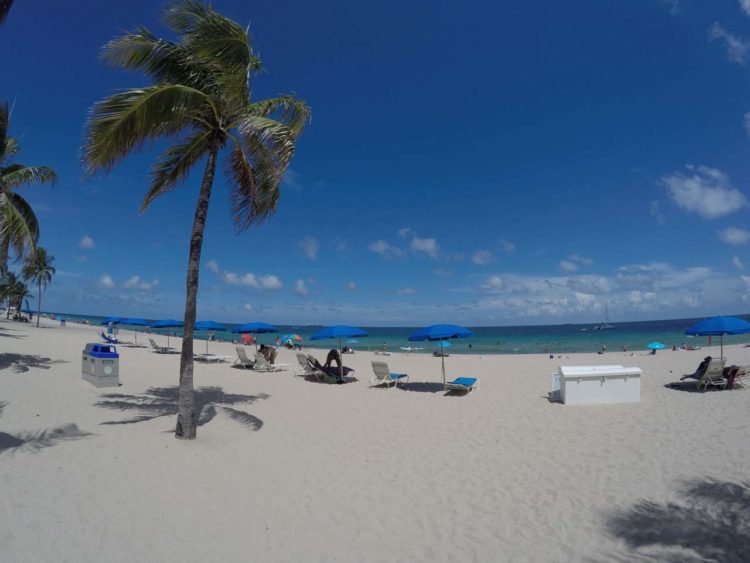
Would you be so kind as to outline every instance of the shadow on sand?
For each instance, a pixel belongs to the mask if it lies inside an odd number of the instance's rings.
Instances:
[[[128,413],[137,413],[131,418],[122,420],[103,422],[104,425],[129,424],[152,420],[161,417],[177,415],[178,386],[163,388],[152,387],[142,394],[131,394],[110,393],[102,395],[102,400],[94,404],[97,406]],[[263,426],[262,420],[244,411],[233,408],[227,405],[251,404],[258,400],[270,398],[267,394],[250,395],[225,393],[220,386],[195,388],[194,395],[198,427],[209,423],[221,410],[231,419],[256,432]]]
[[[49,369],[52,364],[61,363],[68,363],[63,360],[52,360],[48,358],[35,355],[29,355],[13,353],[0,353],[0,370],[11,368],[13,372],[18,373],[28,372],[32,368]]]
[[[750,553],[750,483],[737,483],[712,480],[694,480],[686,483],[677,493],[677,501],[664,504],[643,500],[630,508],[608,515],[606,525],[609,533],[625,541],[628,547],[636,550],[650,560],[666,562],[699,561],[746,562]]]
[[[35,452],[54,445],[61,441],[73,440],[93,435],[93,434],[79,430],[76,424],[69,424],[36,432],[22,432],[13,434],[0,432],[0,454],[7,452],[12,453],[22,451],[28,451]],[[0,403],[0,416],[2,412],[7,403]]]
[[[406,391],[418,392],[427,393],[438,393],[445,392],[445,389],[442,383],[428,382],[411,382],[404,384],[401,388]]]
[[[16,332],[16,329],[10,328],[4,326],[0,328],[0,337],[18,339],[25,338],[28,336],[25,334],[12,334],[12,332]]]

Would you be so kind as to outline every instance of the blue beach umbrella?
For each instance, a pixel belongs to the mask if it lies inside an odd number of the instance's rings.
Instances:
[[[224,331],[226,330],[225,326],[221,324],[210,320],[205,321],[200,321],[196,322],[194,326],[194,330],[205,330],[210,332],[215,331]],[[208,354],[208,337],[211,335],[208,335],[206,341],[206,354]]]
[[[451,347],[452,345],[450,341],[446,341],[440,340],[439,342],[435,342],[434,341],[433,346],[437,348],[442,347]]]
[[[341,354],[343,352],[342,345],[342,338],[347,338],[364,337],[369,336],[367,332],[360,328],[344,325],[334,325],[336,326],[325,327],[314,333],[310,338],[310,340],[319,340],[331,338],[338,339],[339,343],[339,350]],[[341,367],[341,376],[343,379],[343,361]]]
[[[647,348],[651,349],[652,350],[656,350],[665,348],[665,345],[659,342],[655,341],[651,342],[652,343],[647,344]]]
[[[718,316],[705,319],[689,327],[685,332],[686,335],[711,336],[720,336],[721,350],[721,356],[723,359],[723,334],[744,334],[750,332],[750,323],[741,318],[735,317]]]
[[[150,324],[149,322],[143,319],[139,318],[126,318],[121,321],[121,324],[135,327],[136,326],[149,326]],[[133,328],[135,344],[137,345],[137,331]]]
[[[152,327],[157,329],[182,327],[184,325],[183,321],[180,321],[172,319],[162,319],[164,320],[159,320],[154,323]],[[169,334],[167,331],[167,336],[168,340],[167,345],[169,348]]]
[[[457,325],[447,324],[437,324],[428,326],[418,330],[408,337],[408,341],[440,341],[442,373],[444,385],[446,381],[443,348],[446,340],[456,338],[463,338],[475,335],[471,330]]]

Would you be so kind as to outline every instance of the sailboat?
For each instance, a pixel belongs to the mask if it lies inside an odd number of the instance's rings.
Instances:
[[[604,324],[599,325],[593,327],[593,330],[607,330],[615,328],[613,325],[609,324],[608,317],[608,305],[606,301],[605,304],[605,319]]]

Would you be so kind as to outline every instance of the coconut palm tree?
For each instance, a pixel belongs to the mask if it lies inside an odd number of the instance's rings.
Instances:
[[[233,219],[238,231],[260,223],[274,213],[279,196],[280,182],[292,158],[297,138],[309,116],[309,110],[302,101],[289,96],[257,101],[250,99],[250,80],[261,68],[261,62],[252,49],[247,31],[235,22],[214,11],[208,4],[195,0],[182,0],[167,6],[162,20],[179,37],[175,42],[160,39],[144,28],[115,39],[104,47],[102,57],[111,65],[128,70],[141,70],[154,81],[152,85],[115,94],[95,104],[91,110],[83,153],[84,162],[89,172],[108,171],[129,153],[140,150],[147,142],[160,139],[172,142],[152,168],[150,186],[141,207],[144,212],[155,198],[172,190],[205,158],[205,167],[195,208],[187,268],[183,342],[181,351],[178,414],[175,434],[177,438],[194,439],[196,434],[195,405],[193,394],[193,340],[201,251],[208,208],[218,159],[222,151],[227,153],[225,171],[230,189]]]
[[[10,311],[13,306],[19,313],[24,299],[33,297],[29,291],[27,285],[13,272],[7,272],[0,280],[0,301],[7,299],[8,308],[6,318],[10,318]]]
[[[32,281],[38,288],[38,309],[36,326],[39,327],[39,322],[41,311],[41,298],[42,290],[52,281],[52,276],[56,273],[56,269],[51,265],[54,261],[54,256],[50,255],[43,247],[37,246],[34,254],[29,257],[22,271],[22,275],[27,279]]]
[[[8,136],[9,120],[9,109],[7,103],[1,103],[0,108],[0,275],[8,271],[9,250],[12,246],[19,258],[31,254],[38,239],[39,233],[38,221],[29,203],[14,190],[25,184],[53,182],[58,178],[50,167],[38,167],[9,162],[20,150],[16,140]]]
[[[0,25],[2,25],[7,17],[8,14],[13,3],[13,0],[0,0]]]

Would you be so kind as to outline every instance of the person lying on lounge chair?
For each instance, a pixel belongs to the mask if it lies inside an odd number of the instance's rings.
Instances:
[[[312,355],[307,355],[308,361],[313,367],[337,379],[337,383],[343,383],[342,372],[344,377],[355,370],[346,366],[342,366],[340,357],[337,350],[331,350],[328,355],[325,365],[321,365],[319,361]],[[335,367],[330,364],[335,362],[339,365]]]
[[[700,379],[705,373],[710,363],[712,358],[711,356],[707,356],[699,365],[696,371],[692,374],[688,374],[681,377],[681,380],[690,379]]]

